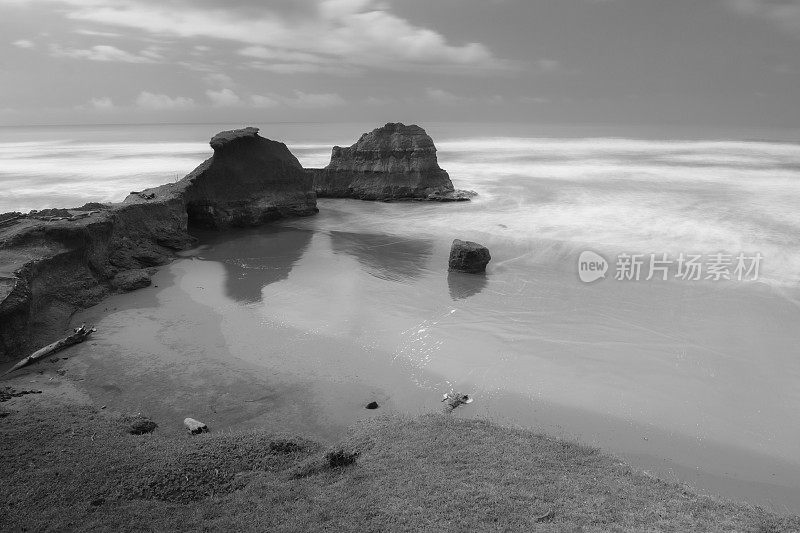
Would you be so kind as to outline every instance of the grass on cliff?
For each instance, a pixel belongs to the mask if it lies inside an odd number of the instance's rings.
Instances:
[[[355,429],[351,437],[330,450],[312,442],[260,432],[167,437],[158,433],[135,436],[126,433],[126,423],[86,408],[16,412],[0,419],[0,526],[3,531],[193,531],[198,530],[255,531],[741,531],[800,531],[800,518],[779,517],[759,508],[697,496],[680,486],[652,479],[593,449],[520,430],[505,429],[485,422],[460,420],[442,414],[412,419],[383,419]],[[331,467],[331,462],[356,460],[348,466]]]

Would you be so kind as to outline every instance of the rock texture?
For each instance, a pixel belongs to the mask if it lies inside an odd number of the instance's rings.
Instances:
[[[486,266],[491,259],[489,251],[486,247],[471,241],[462,241],[456,238],[452,244],[449,259],[449,271],[472,273],[478,273],[485,272]]]
[[[111,283],[114,288],[124,292],[127,292],[146,287],[151,285],[151,276],[154,272],[154,269],[134,269],[136,270],[125,271],[121,272],[114,276]]]
[[[7,225],[0,224],[0,361],[14,359],[44,345],[62,333],[71,314],[77,309],[94,305],[113,290],[128,290],[150,282],[144,269],[169,262],[176,251],[187,247],[194,242],[188,231],[193,226],[220,228],[238,225],[252,225],[284,216],[314,214],[317,210],[311,179],[285,145],[259,137],[254,127],[222,133],[212,138],[213,156],[180,181],[130,195],[124,202],[99,210],[68,210],[69,217],[38,218],[31,216],[9,218]]]
[[[317,213],[316,196],[312,189],[312,179],[284,144],[260,137],[257,128],[250,127],[241,129],[221,132],[213,137],[210,142],[215,154],[179,182],[131,194],[124,202],[129,203],[141,203],[167,197],[178,197],[184,202],[190,225],[219,229],[234,226],[251,226],[287,216],[302,216]]]
[[[353,145],[345,148],[337,146],[333,148],[330,164],[323,169],[311,170],[317,195],[321,197],[355,198],[366,200],[428,200],[447,201],[468,200],[470,196],[457,194],[447,172],[439,167],[433,141],[423,128],[416,125],[407,126],[399,123],[389,123],[364,135]]]

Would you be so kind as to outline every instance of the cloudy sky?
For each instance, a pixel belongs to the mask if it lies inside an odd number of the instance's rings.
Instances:
[[[66,123],[397,120],[512,121],[572,124],[607,123],[781,127],[798,128],[800,119],[800,0],[0,0],[0,120],[0,124]]]

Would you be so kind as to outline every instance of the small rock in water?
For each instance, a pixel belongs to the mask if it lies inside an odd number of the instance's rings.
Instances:
[[[374,410],[379,408],[379,404],[377,402],[373,401],[366,405],[366,409]]]
[[[472,403],[473,399],[468,395],[457,392],[452,392],[450,393],[443,394],[443,398],[441,401],[446,403],[445,409],[447,412],[451,412],[455,409],[461,405],[466,404]]]
[[[192,418],[187,417],[184,421],[184,424],[188,429],[191,434],[198,434],[209,431],[207,425],[203,423]]]
[[[449,270],[452,271],[470,273],[478,273],[485,272],[486,266],[491,261],[491,255],[486,247],[474,242],[455,239],[452,244],[449,259]]]
[[[134,420],[131,424],[129,429],[129,433],[133,435],[140,435],[150,433],[154,431],[158,426],[155,422],[148,418],[144,417],[139,417]]]

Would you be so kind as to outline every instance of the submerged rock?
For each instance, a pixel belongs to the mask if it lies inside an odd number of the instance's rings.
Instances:
[[[445,202],[457,202],[468,201],[477,196],[477,192],[465,190],[453,190],[455,191],[436,192],[429,194],[426,199],[430,201]]]
[[[478,273],[485,272],[486,266],[491,259],[491,255],[486,247],[474,242],[455,239],[452,244],[449,259],[449,270],[452,271],[468,273]]]
[[[379,404],[377,402],[373,401],[366,405],[366,409],[373,410],[377,409],[379,408]]]
[[[447,172],[439,167],[433,141],[423,128],[416,125],[406,125],[399,123],[389,123],[384,126],[362,135],[356,143],[349,147],[334,146],[329,166],[322,169],[312,170],[315,191],[319,197],[341,197],[368,200],[422,200],[457,201],[455,195],[449,200],[443,200],[455,191]],[[468,199],[465,195],[459,199]]]

